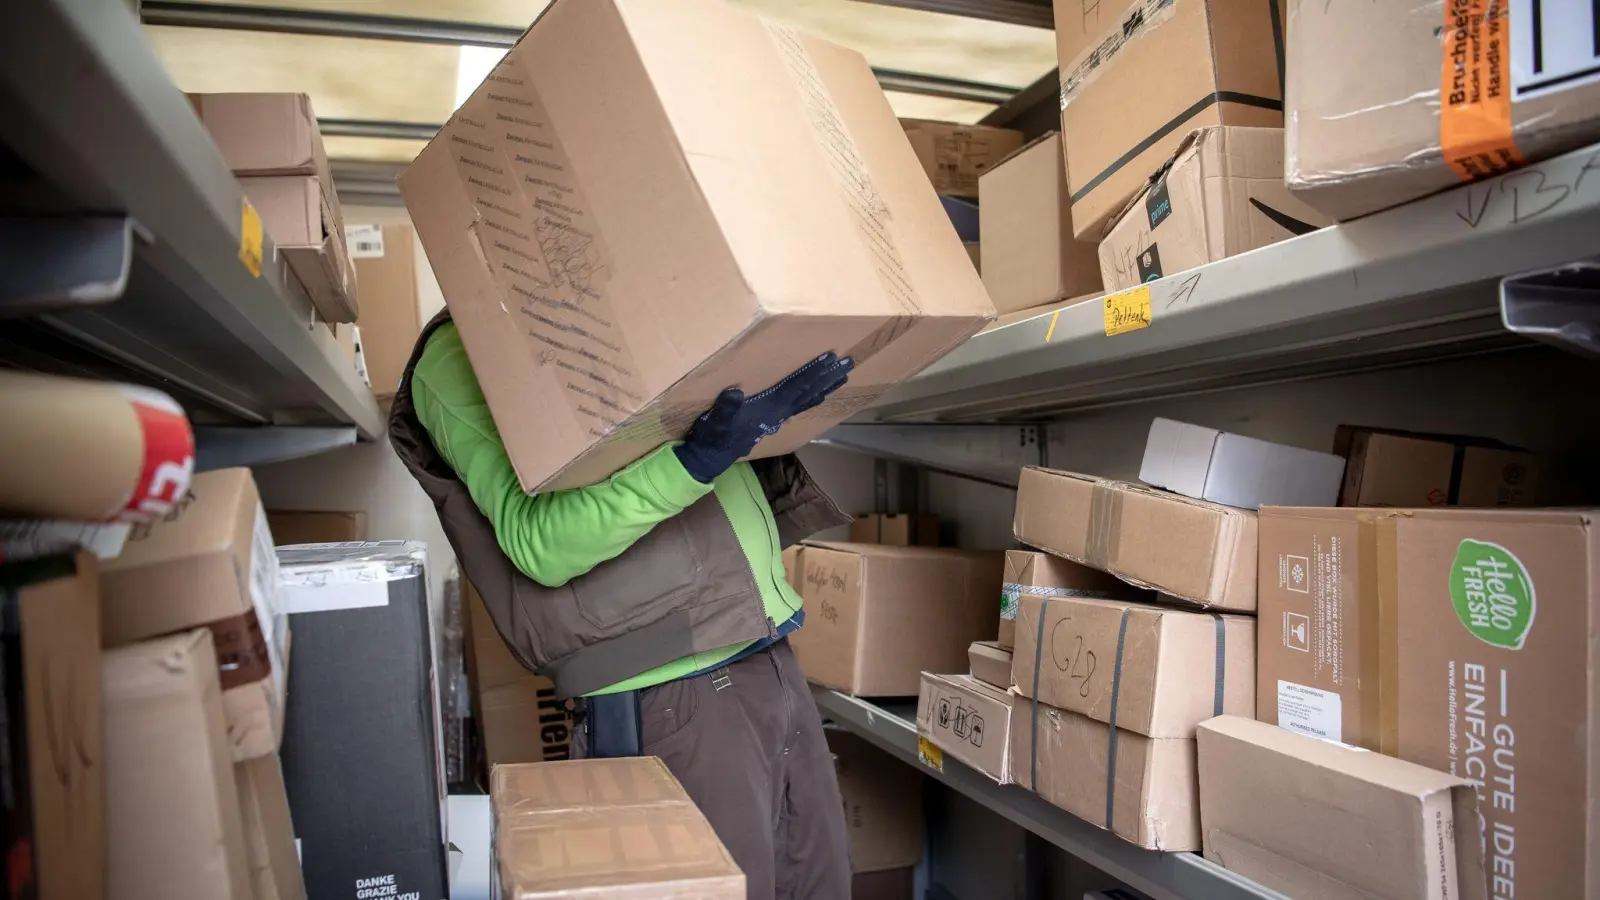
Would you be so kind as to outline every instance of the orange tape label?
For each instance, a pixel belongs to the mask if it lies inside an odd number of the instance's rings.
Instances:
[[[1462,181],[1473,181],[1517,168],[1527,162],[1514,144],[1511,102],[1511,56],[1509,0],[1446,0],[1444,7],[1442,68],[1441,73],[1440,146],[1446,161]]]

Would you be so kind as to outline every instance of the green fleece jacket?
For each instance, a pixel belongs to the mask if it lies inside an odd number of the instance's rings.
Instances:
[[[558,587],[625,552],[655,525],[679,513],[706,494],[713,492],[728,518],[752,571],[766,611],[774,623],[786,622],[802,605],[785,577],[773,514],[751,466],[741,461],[706,485],[689,475],[668,443],[597,485],[528,495],[522,490],[454,324],[448,322],[433,332],[413,372],[412,389],[415,412],[438,452],[454,470],[494,529],[503,552],[527,577],[547,587]],[[654,686],[719,664],[749,645],[741,643],[680,658],[593,693],[602,694]]]

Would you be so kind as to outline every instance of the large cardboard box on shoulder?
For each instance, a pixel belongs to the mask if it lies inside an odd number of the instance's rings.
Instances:
[[[918,161],[936,191],[945,195],[970,198],[979,198],[981,177],[1023,144],[1023,133],[1011,129],[904,118],[901,123]]]
[[[923,838],[922,802],[923,774],[919,769],[905,764],[856,734],[831,726],[824,729],[828,746],[834,758],[850,848],[852,872],[859,873],[893,870],[915,866],[922,860]]]
[[[1314,0],[1288,0],[1287,183],[1307,203],[1343,221],[1581,147],[1600,138],[1600,79],[1596,78],[1595,14],[1588,4],[1501,3],[1431,0],[1363,6]],[[1544,192],[1542,179],[1526,189]]]
[[[926,747],[922,748],[924,762],[942,771],[945,755],[964,763],[1000,784],[1011,784],[1010,717],[1012,713],[1012,701],[1006,690],[968,675],[946,675],[924,672],[916,712],[917,736],[938,749],[931,757]]]
[[[1000,589],[1004,556],[998,552],[817,542],[806,544],[801,557],[804,572],[800,591],[807,613],[805,625],[788,638],[809,681],[859,696],[912,696],[918,692],[921,671],[965,671],[970,643],[995,638],[994,601]]]
[[[1594,704],[1600,673],[1600,536],[1593,511],[1304,509],[1265,509],[1261,517],[1258,719],[1313,736],[1339,740],[1465,777],[1477,788],[1484,817],[1491,896],[1600,896],[1600,775],[1594,764],[1600,715]]]
[[[1072,201],[1072,222],[1076,238],[1098,243],[1113,220],[1194,129],[1217,125],[1281,127],[1283,123],[1283,80],[1282,0],[1216,3],[1199,0],[1139,0],[1121,3],[1122,11],[1071,58],[1061,58],[1061,126]],[[1056,20],[1083,18],[1080,0],[1055,0]]]
[[[355,252],[355,267],[362,289],[363,304],[359,320],[362,358],[375,396],[382,400],[391,398],[395,393],[423,326],[417,273],[416,232],[408,225],[389,224],[381,226],[351,226],[352,244],[361,248]]]
[[[846,387],[761,442],[757,456],[789,454],[960,344],[994,316],[993,307],[864,58],[720,2],[658,4],[633,0],[558,0],[533,25],[403,175],[399,186],[524,489],[549,490],[595,483],[686,431],[726,387],[762,391],[826,350],[857,360]]]
[[[980,178],[981,197],[979,206],[983,282],[999,314],[1007,314],[1102,290],[1100,267],[1094,245],[1074,239],[1060,133],[1053,132],[1039,138],[999,163]]]
[[[1212,125],[1189,133],[1159,174],[1136,195],[1097,249],[1101,276],[1107,291],[1121,290],[1265,246],[1332,224],[1332,219],[1290,194],[1284,184],[1283,129]]]
[[[1461,436],[1429,434],[1341,425],[1335,433],[1335,453],[1348,459],[1339,500],[1339,506],[1384,507],[1462,506],[1467,507],[1525,507],[1535,505],[1539,494],[1539,468],[1537,455],[1490,439]]]
[[[1015,647],[1015,629],[1020,599],[1023,595],[1095,597],[1111,599],[1150,599],[1150,593],[1135,587],[1110,574],[1058,556],[1031,550],[1007,550],[1005,557],[1005,566],[997,644],[1008,651]]]

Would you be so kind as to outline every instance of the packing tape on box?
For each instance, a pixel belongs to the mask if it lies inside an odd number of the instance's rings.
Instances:
[[[1092,490],[1088,529],[1085,545],[1085,564],[1109,572],[1119,550],[1121,522],[1123,511],[1123,494],[1114,482],[1096,481]]]

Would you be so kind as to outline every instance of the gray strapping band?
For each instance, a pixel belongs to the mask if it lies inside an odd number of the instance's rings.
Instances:
[[[1118,731],[1117,722],[1120,687],[1125,645],[1126,628],[1133,607],[1124,608],[1120,621],[1114,667],[1109,719],[1108,751],[1105,828],[1113,831],[1113,817],[1116,780]]]
[[[1040,674],[1042,670],[1042,649],[1044,640],[1046,612],[1049,601],[1049,597],[1041,597],[1041,602],[1037,629],[1033,681],[1030,695],[1031,707],[1030,752],[1029,789],[1038,792],[1037,771],[1038,722],[1039,703],[1038,699]]]
[[[1215,621],[1216,646],[1215,653],[1215,669],[1216,679],[1214,693],[1214,701],[1213,716],[1219,716],[1223,715],[1224,701],[1224,686],[1226,667],[1225,659],[1226,651],[1226,639],[1225,622],[1221,615],[1214,613],[1210,613]]]

